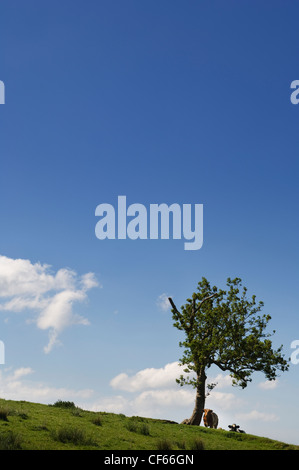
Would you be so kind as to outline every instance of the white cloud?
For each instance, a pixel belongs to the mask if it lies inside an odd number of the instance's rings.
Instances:
[[[184,372],[184,366],[180,366],[178,361],[166,364],[163,368],[147,368],[139,371],[135,374],[131,376],[125,373],[122,373],[118,375],[111,380],[110,385],[115,389],[131,392],[141,391],[147,389],[171,387],[177,389],[178,387],[176,380],[180,375],[187,376],[188,374]],[[208,377],[207,383],[217,383],[216,390],[232,386],[232,378],[228,375],[223,375],[221,373],[214,377]],[[217,392],[213,391],[214,395]],[[191,374],[189,374],[190,378]]]
[[[125,373],[122,373],[113,378],[110,383],[113,388],[130,392],[134,392],[147,389],[168,387],[172,386],[176,388],[178,387],[176,380],[181,375],[186,375],[183,371],[183,367],[177,362],[167,364],[161,368],[147,368],[140,371],[130,377]]]
[[[110,385],[116,390],[120,390],[125,393],[97,400],[90,409],[122,413],[128,416],[136,415],[153,418],[169,419],[179,422],[191,416],[195,401],[195,391],[191,386],[181,387],[176,384],[175,379],[182,373],[182,369],[178,362],[172,362],[160,368],[148,368],[141,370],[134,374],[121,373],[111,380]],[[258,422],[259,430],[263,429],[262,422],[266,427],[264,432],[267,436],[267,427],[280,418],[274,413],[255,410],[255,405],[238,391],[233,391],[231,377],[227,374],[220,374],[207,377],[207,383],[217,383],[216,387],[206,399],[206,407],[214,410],[219,417],[220,427],[228,430],[228,425],[235,422],[248,432],[256,433],[256,427]]]
[[[127,415],[136,414],[134,407],[130,400],[120,395],[108,397],[101,398],[97,400],[90,405],[87,405],[83,408],[93,411],[102,411],[114,413],[124,413]]]
[[[59,388],[36,382],[29,379],[35,372],[29,367],[21,367],[15,370],[5,369],[0,372],[0,396],[5,399],[24,400],[39,403],[53,403],[59,399],[74,401],[77,406],[94,411],[105,411],[115,413],[123,413],[128,416],[136,415],[153,418],[169,419],[178,421],[191,416],[195,400],[195,390],[191,387],[180,387],[172,382],[175,372],[179,372],[179,364],[175,362],[158,369],[150,368],[143,370],[144,374],[134,374],[131,379],[142,376],[141,382],[136,382],[126,383],[126,390],[131,392],[128,396],[121,394],[111,396],[97,397],[92,389],[83,389],[75,390],[63,387]],[[213,391],[206,401],[206,407],[213,409],[218,415],[221,423],[221,427],[226,428],[228,424],[237,423],[247,430],[251,422],[254,430],[255,422],[264,423],[276,422],[279,418],[273,413],[260,412],[255,409],[250,409],[250,405],[239,398],[232,392]],[[222,387],[226,387],[229,383],[226,377],[219,374],[217,378]],[[123,386],[122,380],[127,379],[127,375],[118,374],[119,382],[116,381],[114,385],[118,383]],[[168,376],[168,382],[164,376]],[[246,411],[242,413],[244,406]]]
[[[148,390],[143,392],[135,398],[134,403],[139,413],[144,412],[147,414],[152,413],[160,415],[165,412],[165,408],[180,407],[180,408],[191,407],[192,409],[195,399],[195,391],[191,388],[185,389],[180,387],[176,390],[171,389],[155,390]]]
[[[26,367],[22,367],[15,370],[12,377],[13,380],[18,379],[21,377],[28,375],[34,372],[33,371],[30,367],[24,368]]]
[[[178,390],[169,389],[157,390],[146,390],[130,398],[119,395],[103,398],[96,401],[91,405],[87,406],[91,411],[103,411],[117,413],[123,413],[128,416],[136,415],[153,418],[173,419],[173,414],[174,408],[178,413],[178,409],[184,415],[185,413],[190,414],[190,408],[192,409],[195,397],[193,389],[186,389],[178,388]]]
[[[133,396],[129,399],[118,396],[117,402],[118,410],[126,414],[138,414],[151,417],[155,416],[160,417],[171,416],[174,411],[182,414],[191,415],[195,400],[195,390],[190,386],[181,387],[177,384],[175,379],[182,375],[188,375],[183,372],[183,366],[180,366],[178,362],[172,362],[160,368],[148,368],[141,370],[130,376],[126,373],[122,373],[113,378],[110,382],[112,388],[126,392],[130,392]],[[232,386],[232,381],[229,375],[219,374],[214,377],[208,377],[207,383],[217,383],[217,386],[206,399],[206,406],[218,410],[226,411],[229,410],[235,410],[243,405],[243,401],[236,397],[234,393],[218,391],[218,390]],[[108,410],[109,398],[103,404]],[[111,403],[113,409],[114,400],[113,396]]]
[[[160,295],[157,300],[157,304],[160,309],[164,311],[166,311],[170,309],[170,304],[168,299],[169,297],[170,296],[165,293],[164,293]]]
[[[278,380],[275,380],[271,381],[266,381],[262,382],[257,386],[260,388],[264,390],[271,390],[277,388],[278,384]]]
[[[270,422],[274,422],[279,420],[278,416],[273,413],[270,413],[260,412],[256,410],[253,410],[247,413],[239,413],[235,416],[239,419],[242,419],[250,421],[259,421]]]
[[[243,403],[243,401],[235,396],[235,394],[228,392],[230,393],[226,393],[215,391],[213,391],[210,396],[207,397],[206,402],[206,407],[217,410],[223,410],[227,411],[230,410],[234,410],[238,407],[240,407]]]
[[[99,285],[93,273],[87,273],[79,277],[76,272],[68,268],[59,269],[56,273],[53,273],[49,265],[37,263],[33,264],[30,260],[9,258],[4,256],[0,256],[0,310],[14,312],[24,312],[33,311],[38,314],[31,320],[35,322],[38,328],[44,330],[49,330],[49,340],[48,345],[43,349],[48,353],[57,342],[58,335],[66,328],[75,324],[81,324],[85,325],[89,324],[87,319],[73,312],[73,307],[74,303],[86,301],[87,297],[87,291]]]
[[[10,373],[10,371],[0,371],[0,394],[1,398],[12,400],[22,400],[39,403],[52,403],[60,399],[64,400],[73,401],[91,398],[94,392],[91,389],[75,390],[64,388],[57,388],[34,382],[28,381],[24,378],[34,372],[30,367],[21,367]]]
[[[99,285],[98,281],[95,278],[94,273],[90,273],[87,273],[81,276],[81,282],[83,289],[84,290],[88,290],[95,287],[98,287]]]
[[[224,375],[220,373],[216,376],[212,378],[209,377],[207,381],[209,383],[216,383],[217,385],[217,389],[222,388],[231,387],[232,385],[232,378],[228,375],[230,374]]]

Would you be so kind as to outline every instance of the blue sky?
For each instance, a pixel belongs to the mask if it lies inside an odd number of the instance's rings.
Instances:
[[[0,6],[0,79],[5,83],[6,103],[0,107],[0,189],[1,321],[0,339],[5,343],[5,364],[0,366],[0,396],[50,403],[59,398],[71,399],[88,408],[181,420],[192,414],[194,391],[184,391],[173,384],[181,337],[172,325],[171,313],[157,302],[161,295],[172,295],[178,306],[183,304],[203,276],[223,288],[228,277],[241,277],[251,293],[265,302],[265,312],[271,313],[275,347],[283,343],[286,356],[291,355],[290,343],[299,337],[298,310],[298,143],[299,107],[290,103],[290,82],[299,79],[297,5],[280,1],[264,2],[254,1],[141,1],[33,1],[9,0]],[[95,207],[103,202],[116,206],[118,195],[126,195],[128,203],[204,204],[204,244],[199,251],[184,251],[183,240],[98,240],[95,236]],[[293,365],[270,389],[259,374],[244,392],[232,388],[223,374],[210,402],[218,413],[221,428],[237,421],[246,431],[299,444],[299,434],[286,417],[297,412],[299,366]]]

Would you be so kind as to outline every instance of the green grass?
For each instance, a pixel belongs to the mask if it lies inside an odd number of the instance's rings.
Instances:
[[[45,405],[21,401],[13,401],[0,399],[0,450],[69,450],[74,449],[85,450],[213,450],[299,450],[299,446],[291,445],[266,438],[245,434],[238,434],[223,430],[216,430],[171,423],[165,420],[151,419],[139,417],[127,417],[122,414],[86,411],[77,407],[71,402],[62,402],[52,405]]]

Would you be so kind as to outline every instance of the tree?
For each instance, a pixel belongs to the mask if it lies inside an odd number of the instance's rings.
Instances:
[[[223,371],[229,371],[233,385],[245,388],[251,380],[252,373],[256,371],[264,373],[268,380],[274,380],[277,376],[277,371],[288,371],[288,363],[282,355],[282,345],[275,351],[269,338],[275,331],[270,334],[265,331],[271,316],[259,313],[264,306],[263,302],[257,303],[255,294],[248,300],[247,295],[247,288],[242,286],[242,281],[239,277],[232,280],[228,278],[226,291],[211,286],[206,278],[202,278],[195,293],[179,311],[171,298],[169,298],[175,327],[185,332],[185,341],[179,343],[184,349],[184,353],[180,361],[185,367],[184,372],[193,376],[182,376],[176,381],[182,386],[190,383],[196,390],[195,406],[191,417],[186,424],[196,425],[200,424],[205,404],[206,388],[211,389],[215,384],[206,387],[206,372],[212,365],[216,365]]]

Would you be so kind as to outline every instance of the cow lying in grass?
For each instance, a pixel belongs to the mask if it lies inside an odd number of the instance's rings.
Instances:
[[[230,431],[242,433],[246,433],[244,432],[246,431],[238,429],[241,427],[238,425],[234,424],[232,425],[227,426],[230,428]]]

